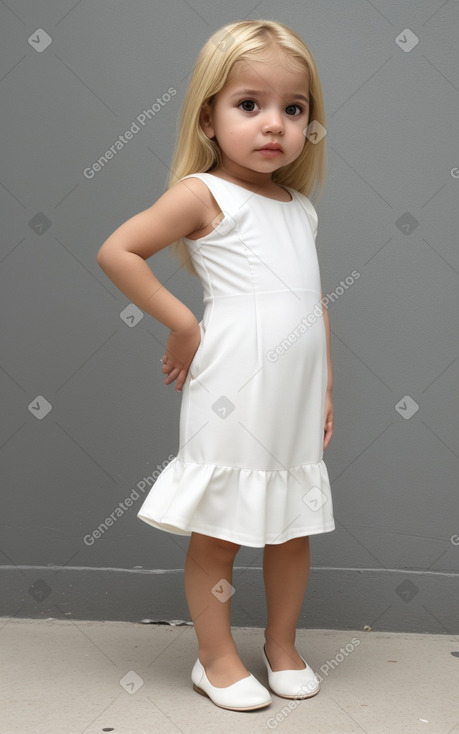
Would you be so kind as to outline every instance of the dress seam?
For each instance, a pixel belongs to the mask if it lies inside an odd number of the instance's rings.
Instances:
[[[185,466],[210,467],[214,468],[231,469],[261,472],[264,473],[277,473],[284,472],[289,473],[292,469],[317,466],[324,463],[323,457],[316,462],[312,462],[292,465],[284,469],[261,469],[250,467],[242,467],[208,463],[192,461],[185,461],[178,456],[177,455],[176,460]],[[168,465],[171,466],[172,462]]]
[[[220,294],[211,296],[207,296],[203,298],[203,302],[219,299],[239,297],[245,297],[255,295],[257,296],[266,294],[279,293],[303,292],[306,293],[320,293],[314,289],[296,288],[283,288],[281,289],[261,290],[251,291],[247,291],[229,294]]]

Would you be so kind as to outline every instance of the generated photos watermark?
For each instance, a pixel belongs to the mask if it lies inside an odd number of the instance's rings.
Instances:
[[[150,108],[144,109],[136,118],[125,132],[121,134],[97,161],[84,169],[83,174],[86,179],[90,180],[107,165],[108,161],[112,159],[116,154],[126,146],[129,141],[133,139],[136,134],[139,133],[149,120],[153,119],[170,100],[178,93],[174,87],[170,87],[162,96],[157,98]]]
[[[140,491],[133,489],[129,495],[123,501],[119,502],[117,507],[108,515],[102,523],[97,526],[92,532],[85,535],[83,539],[84,543],[88,546],[92,546],[119,518],[123,516],[126,511],[142,496],[139,492],[143,493],[147,490],[151,488],[158,477],[174,457],[172,454],[160,464],[156,468],[151,475],[145,477],[136,484],[136,488]]]
[[[285,337],[281,342],[271,349],[267,351],[266,357],[269,362],[277,362],[308,330],[312,326],[323,316],[323,309],[328,307],[328,303],[333,303],[349,289],[360,276],[359,272],[355,270],[344,280],[341,280],[339,285],[332,292],[327,294],[315,304],[314,309],[307,315],[303,317]]]
[[[297,697],[290,700],[280,709],[276,715],[267,719],[266,724],[269,729],[276,729],[281,723],[285,721],[288,717],[302,702],[306,694],[314,692],[318,684],[321,684],[331,671],[336,669],[360,644],[360,639],[354,637],[345,647],[341,647],[339,651],[332,660],[327,660],[320,668],[321,674],[315,672],[314,679],[309,683],[302,687],[298,692]]]

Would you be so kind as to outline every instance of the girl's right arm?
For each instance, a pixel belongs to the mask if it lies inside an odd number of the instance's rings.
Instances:
[[[123,223],[104,243],[98,252],[97,261],[104,272],[127,297],[141,309],[158,320],[170,329],[164,360],[163,372],[167,374],[166,385],[177,379],[176,389],[181,391],[192,359],[199,345],[201,336],[198,322],[191,310],[164,287],[152,272],[146,261],[150,257],[176,240],[206,226],[210,210],[205,184],[198,179],[187,179],[187,182],[179,182],[158,199],[154,205]]]

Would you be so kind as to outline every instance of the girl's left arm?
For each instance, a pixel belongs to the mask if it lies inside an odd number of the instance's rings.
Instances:
[[[331,343],[330,324],[328,311],[323,302],[324,297],[322,292],[322,298],[323,314],[326,331],[327,353],[327,368],[328,376],[325,402],[324,425],[324,435],[323,450],[326,449],[331,439],[333,432],[333,403],[332,399],[333,381],[331,351]]]

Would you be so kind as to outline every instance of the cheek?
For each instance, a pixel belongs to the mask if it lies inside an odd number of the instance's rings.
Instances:
[[[221,135],[225,137],[232,136],[235,132],[237,128],[235,115],[231,113],[231,110],[230,110],[216,117],[216,127]]]
[[[245,121],[241,120],[240,116],[228,114],[224,124],[221,129],[225,137],[232,140],[237,138],[242,139],[250,133],[250,125]]]
[[[306,137],[303,131],[304,131],[307,125],[307,121],[298,125],[292,132],[292,138],[295,142],[298,147],[302,150],[306,141]]]

